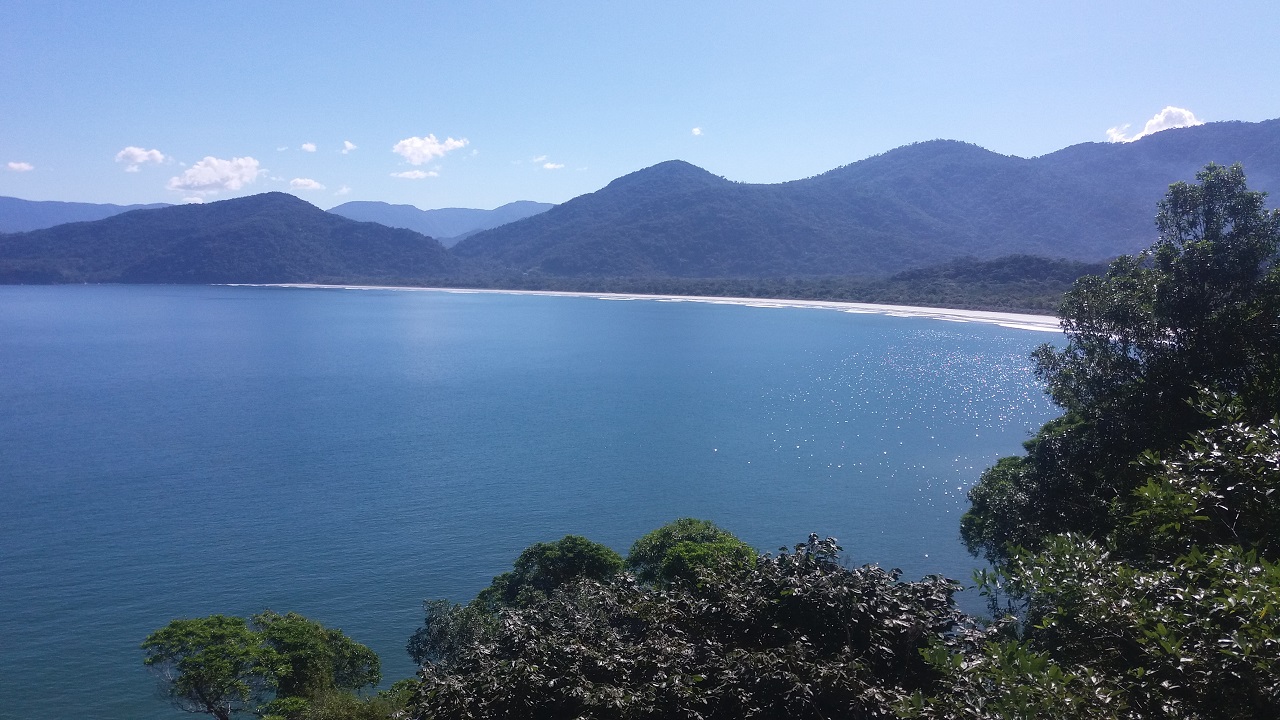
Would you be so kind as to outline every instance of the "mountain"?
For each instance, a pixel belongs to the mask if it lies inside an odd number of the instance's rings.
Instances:
[[[1280,190],[1280,119],[1257,123],[1227,122],[1160,132],[1127,144],[1087,143],[1036,158],[1004,156],[967,143],[941,140],[913,144],[803,180],[770,185],[733,183],[682,161],[669,161],[622,177],[596,192],[576,198],[539,215],[470,236],[453,248],[458,256],[474,263],[551,276],[586,277],[749,277],[801,275],[884,275],[966,256],[984,260],[1018,253],[1092,262],[1143,249],[1153,241],[1156,204],[1171,182],[1189,180],[1208,162],[1243,163],[1252,188]]]
[[[133,210],[169,207],[169,204],[147,204],[123,206],[111,204],[103,204],[51,201],[33,201],[0,196],[0,233],[22,232],[46,228],[65,223],[91,221],[102,219]]]
[[[491,210],[449,208],[423,211],[411,205],[395,205],[382,202],[366,201],[353,201],[331,208],[329,212],[355,220],[380,223],[389,227],[405,228],[439,239],[445,247],[450,247],[462,238],[481,231],[497,227],[544,212],[555,205],[530,201],[516,201]]]
[[[127,212],[98,221],[65,224],[24,233],[0,235],[0,282],[249,283],[320,282],[413,282],[452,273],[457,263],[437,241],[411,231],[351,220],[327,213],[291,195],[275,192],[224,201]]]

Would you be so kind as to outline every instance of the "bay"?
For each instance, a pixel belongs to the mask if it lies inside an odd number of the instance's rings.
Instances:
[[[624,552],[639,535],[681,515],[712,519],[763,551],[802,541],[811,531],[840,538],[850,562],[900,567],[908,579],[936,572],[966,581],[975,562],[957,541],[966,490],[997,457],[1010,454],[1054,412],[1032,376],[1028,355],[1036,345],[1062,336],[981,324],[791,308],[477,293],[236,287],[68,286],[0,288],[0,717],[183,718],[159,697],[137,646],[148,633],[177,617],[293,610],[343,630],[380,653],[388,681],[413,673],[403,644],[421,620],[422,598],[469,599],[529,544],[579,533]]]

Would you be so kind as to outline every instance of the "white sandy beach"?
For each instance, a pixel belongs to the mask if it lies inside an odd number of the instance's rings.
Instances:
[[[747,306],[763,308],[796,308],[819,309],[864,314],[879,314],[900,317],[912,317],[957,322],[972,322],[990,324],[1017,329],[1045,332],[1061,332],[1060,319],[1053,316],[984,311],[831,301],[695,296],[520,290],[442,288],[393,286],[331,285],[298,283],[294,284],[257,284],[239,283],[228,286],[274,287],[320,289],[381,290],[467,294],[491,294],[578,297],[618,301],[690,302]]]

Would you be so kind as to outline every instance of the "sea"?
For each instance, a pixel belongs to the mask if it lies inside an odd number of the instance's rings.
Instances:
[[[174,618],[295,611],[342,631],[380,653],[386,685],[415,671],[403,647],[421,620],[423,599],[468,600],[530,544],[579,533],[625,554],[637,537],[678,517],[709,518],[765,553],[803,541],[811,531],[840,539],[846,562],[900,568],[906,580],[937,572],[969,584],[977,563],[957,537],[968,489],[997,458],[1021,452],[1021,443],[1056,412],[1033,375],[1029,354],[1041,343],[1063,343],[1063,335],[989,324],[761,304],[440,291],[212,286],[0,286],[0,718],[161,719],[188,717],[169,705],[142,663],[141,640]],[[960,601],[977,612],[983,602],[970,590]]]

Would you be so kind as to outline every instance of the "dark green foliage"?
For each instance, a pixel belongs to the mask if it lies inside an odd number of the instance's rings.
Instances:
[[[603,581],[585,580],[565,585],[537,604],[502,611],[488,630],[459,646],[449,662],[425,664],[413,718],[766,718],[891,717],[895,704],[914,691],[927,689],[939,675],[930,669],[920,651],[955,628],[962,617],[950,599],[959,585],[935,576],[913,583],[899,582],[896,574],[873,566],[851,569],[839,565],[835,540],[814,537],[775,558],[765,557],[740,573],[704,573],[701,582],[651,586],[624,574]]]
[[[1105,278],[1081,281],[1063,306],[1071,341],[1064,351],[1041,350],[1041,375],[1066,413],[1030,441],[1026,458],[1005,458],[975,487],[963,528],[966,539],[999,561],[994,571],[983,573],[980,584],[998,608],[1002,601],[1016,614],[926,653],[934,667],[948,675],[935,695],[919,694],[903,705],[905,715],[924,718],[1280,718],[1280,405],[1277,384],[1280,325],[1280,272],[1275,268],[1280,216],[1263,209],[1261,195],[1247,191],[1240,169],[1209,165],[1194,186],[1175,184],[1160,209],[1161,240],[1147,255],[1116,261]]]
[[[611,548],[575,535],[568,535],[560,540],[550,543],[538,543],[525,549],[514,563],[513,570],[495,577],[491,584],[478,595],[476,602],[493,607],[522,607],[538,601],[566,583],[583,578],[602,580],[620,571],[623,565],[623,559]]]
[[[405,649],[415,663],[421,666],[429,663],[441,667],[449,666],[457,658],[462,657],[466,649],[492,630],[496,622],[494,604],[475,601],[466,605],[461,605],[445,600],[424,600],[425,623],[413,633]]]
[[[1033,548],[1042,536],[1069,531],[1092,533],[1109,530],[1128,512],[1127,500],[1144,479],[1134,461],[1145,451],[1164,452],[1175,448],[1207,422],[1191,403],[1204,390],[1239,397],[1251,421],[1266,419],[1280,404],[1280,265],[1275,264],[1280,235],[1280,213],[1265,210],[1263,194],[1247,190],[1242,170],[1209,165],[1198,176],[1198,185],[1174,184],[1161,204],[1157,224],[1162,237],[1147,253],[1114,261],[1104,277],[1082,277],[1064,300],[1061,313],[1070,343],[1061,351],[1045,345],[1036,354],[1037,371],[1055,402],[1065,409],[1063,418],[1047,425],[1027,446],[1027,456],[1005,461],[987,473],[971,493],[972,507],[962,522],[963,535],[971,550],[999,559],[1010,543]]]
[[[710,521],[691,518],[680,518],[645,535],[634,543],[626,560],[626,566],[643,582],[670,582],[678,579],[696,580],[700,574],[720,569],[724,564],[733,567],[745,567],[755,562],[756,551],[731,533],[720,528]]]

